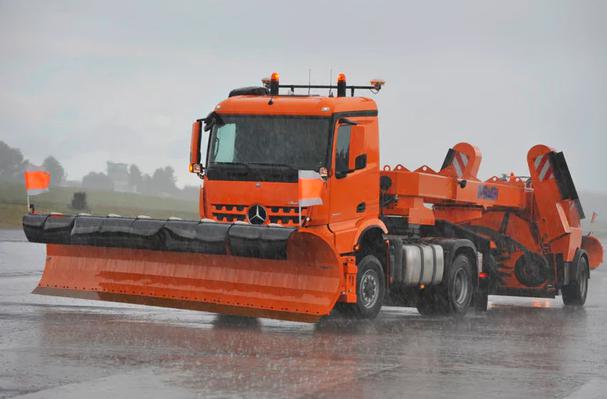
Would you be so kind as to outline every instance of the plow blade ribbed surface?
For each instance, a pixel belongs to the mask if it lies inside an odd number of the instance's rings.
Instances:
[[[330,246],[317,236],[288,229],[259,226],[211,223],[164,221],[160,228],[149,222],[145,228],[132,228],[138,220],[124,218],[107,222],[111,218],[76,217],[71,220],[59,218],[48,223],[48,218],[43,222],[37,219],[24,220],[24,228],[31,242],[47,242],[47,257],[44,273],[34,293],[206,311],[238,315],[313,322],[330,313],[339,296],[342,276],[338,258]],[[180,229],[177,242],[173,231]]]

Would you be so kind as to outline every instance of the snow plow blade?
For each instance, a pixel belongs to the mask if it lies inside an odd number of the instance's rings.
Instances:
[[[29,214],[23,217],[23,227],[29,241],[48,244],[45,270],[34,293],[40,294],[187,309],[246,316],[313,322],[330,313],[339,296],[342,277],[338,257],[327,243],[315,235],[290,228],[209,222],[84,216],[44,215]]]

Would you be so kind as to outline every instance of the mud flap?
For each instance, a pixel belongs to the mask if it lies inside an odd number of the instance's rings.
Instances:
[[[206,311],[246,316],[313,322],[330,313],[339,297],[344,276],[338,257],[327,243],[315,235],[286,228],[250,225],[120,218],[70,217],[55,218],[44,215],[29,215],[24,218],[24,229],[31,242],[47,242],[47,257],[44,273],[34,293]]]

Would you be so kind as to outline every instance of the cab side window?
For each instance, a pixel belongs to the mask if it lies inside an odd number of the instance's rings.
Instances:
[[[335,169],[336,177],[344,177],[349,171],[348,167],[350,139],[351,125],[341,125],[338,129],[336,149],[335,164]]]

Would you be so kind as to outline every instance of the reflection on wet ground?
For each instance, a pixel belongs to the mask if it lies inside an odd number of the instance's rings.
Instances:
[[[316,325],[268,320],[247,319],[194,312],[29,295],[40,276],[44,255],[44,247],[16,241],[0,243],[0,397],[109,397],[255,397],[352,398],[383,397],[450,398],[457,397],[478,398],[493,397],[508,398],[601,397],[606,387],[607,345],[603,339],[603,327],[607,321],[607,280],[600,269],[592,277],[588,305],[581,309],[564,308],[559,300],[500,297],[492,297],[488,313],[472,314],[457,320],[449,318],[423,318],[413,309],[385,308],[375,322],[354,322],[336,318],[325,320]]]

